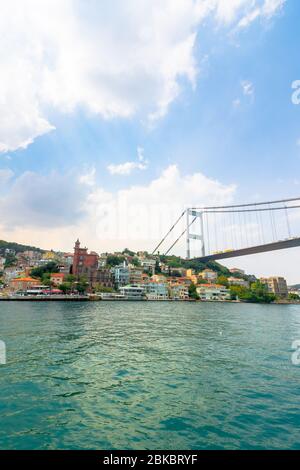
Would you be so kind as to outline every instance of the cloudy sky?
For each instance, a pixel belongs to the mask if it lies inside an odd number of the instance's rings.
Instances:
[[[0,238],[55,249],[71,250],[77,236],[90,248],[100,252],[130,248],[151,250],[184,207],[269,200],[300,195],[300,95],[298,94],[300,38],[298,23],[300,4],[295,0],[126,0],[0,0]],[[300,282],[299,248],[275,253],[237,259],[226,264],[242,267],[258,275],[284,274],[290,282]],[[292,230],[297,231],[298,214],[291,218]],[[184,243],[179,243],[173,253],[184,254]]]

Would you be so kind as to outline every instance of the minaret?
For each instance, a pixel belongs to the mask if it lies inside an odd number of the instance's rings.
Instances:
[[[80,255],[80,242],[78,238],[76,242],[75,241],[74,253],[73,262],[72,272],[75,277],[78,273],[79,253]]]

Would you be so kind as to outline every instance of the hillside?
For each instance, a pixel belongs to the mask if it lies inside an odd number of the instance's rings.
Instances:
[[[26,245],[19,244],[14,242],[9,242],[2,240],[0,240],[0,255],[3,255],[6,249],[14,250],[17,254],[18,253],[31,250],[42,252],[45,252],[42,249]]]

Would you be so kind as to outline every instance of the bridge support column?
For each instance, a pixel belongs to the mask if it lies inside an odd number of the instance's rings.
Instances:
[[[196,211],[192,209],[187,209],[186,214],[186,258],[189,259],[191,258],[190,241],[191,240],[199,240],[200,242],[200,250],[201,256],[205,256],[204,230],[203,216],[203,212]],[[192,225],[196,220],[197,219],[201,220],[200,221],[200,234],[194,234],[190,233],[190,228]],[[192,220],[189,219],[192,217]]]

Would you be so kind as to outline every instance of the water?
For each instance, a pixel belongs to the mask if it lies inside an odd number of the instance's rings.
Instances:
[[[0,367],[0,449],[264,449],[300,449],[300,368],[291,363],[291,345],[294,339],[300,339],[300,306],[264,306],[256,305],[155,302],[26,303],[0,302],[0,337],[7,345],[7,365]]]

